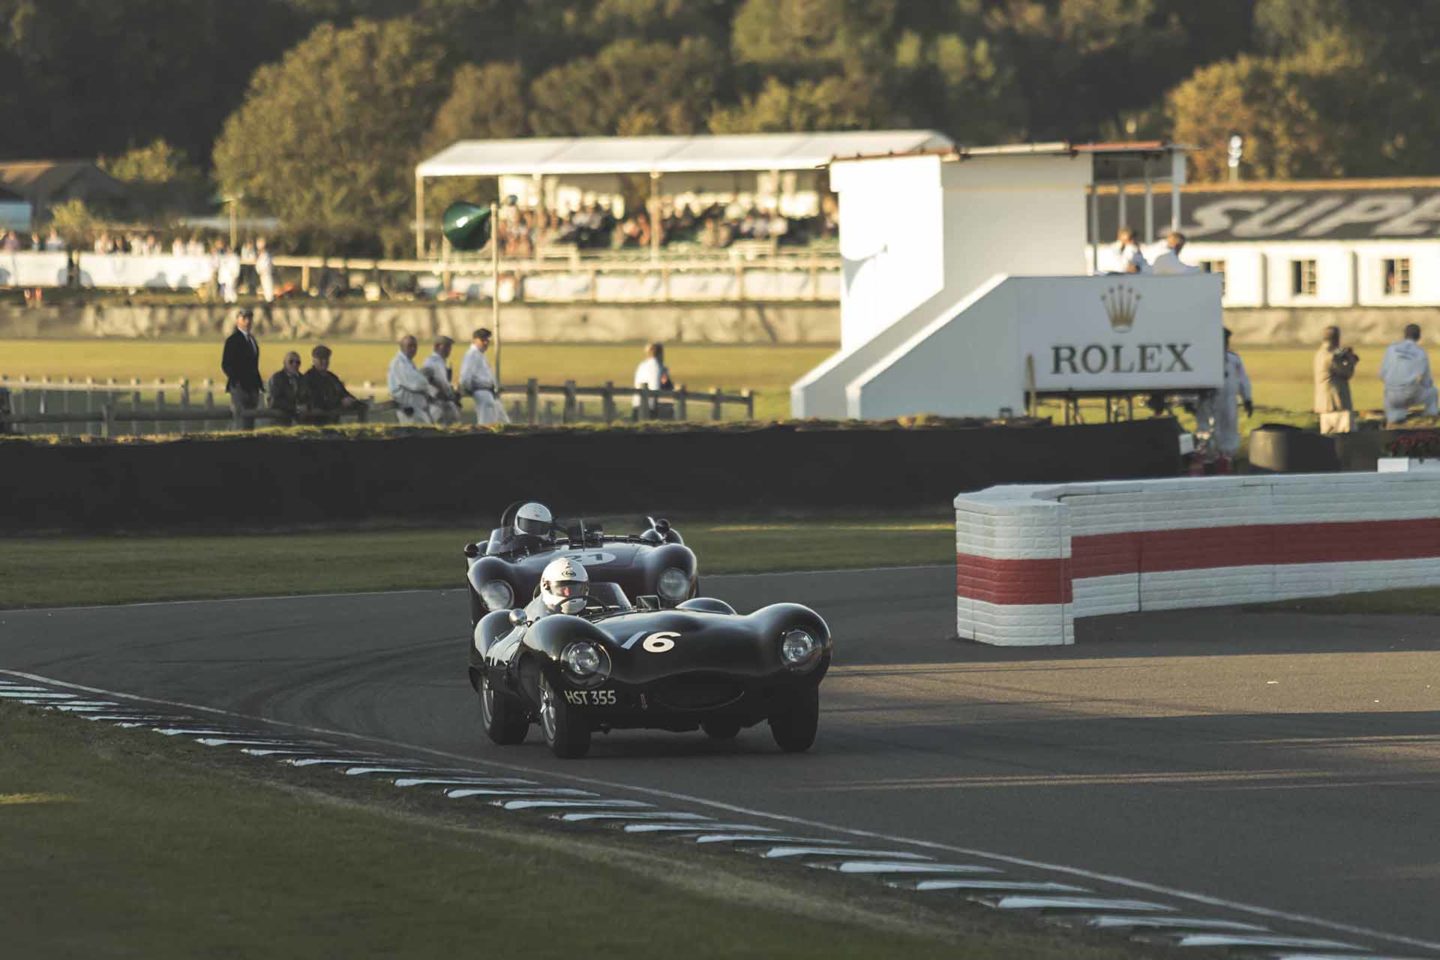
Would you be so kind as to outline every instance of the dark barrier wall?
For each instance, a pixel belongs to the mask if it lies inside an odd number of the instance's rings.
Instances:
[[[1106,425],[897,429],[770,426],[749,430],[652,433],[625,431],[560,431],[525,434],[429,434],[370,439],[260,437],[137,444],[33,445],[22,442],[0,443],[0,528],[9,531],[174,528],[220,529],[382,519],[400,521],[493,516],[512,500],[536,497],[567,514],[655,510],[804,508],[837,506],[902,507],[946,502],[957,493],[1006,482],[1048,482],[1168,476],[1179,472],[1176,424],[1170,419]]]

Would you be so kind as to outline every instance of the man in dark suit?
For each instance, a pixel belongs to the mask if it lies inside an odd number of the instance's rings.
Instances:
[[[226,390],[230,394],[236,429],[254,429],[254,417],[243,415],[242,411],[253,411],[259,404],[263,382],[259,368],[259,345],[252,333],[253,311],[243,307],[236,314],[234,331],[225,342],[222,358],[222,368],[227,377]]]

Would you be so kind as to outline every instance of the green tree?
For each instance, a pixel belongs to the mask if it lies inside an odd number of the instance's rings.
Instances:
[[[742,133],[864,129],[872,127],[884,110],[878,90],[865,80],[833,75],[820,80],[800,80],[788,83],[771,76],[757,95],[747,97],[737,106],[718,108],[709,119],[710,131],[717,133]]]
[[[531,129],[541,136],[593,135],[686,134],[701,130],[723,80],[725,61],[715,46],[702,38],[687,38],[676,44],[622,40],[609,45],[593,57],[579,59],[551,69],[537,78],[531,88]]]
[[[520,137],[528,132],[526,87],[518,63],[492,63],[484,65],[464,64],[456,70],[451,82],[449,94],[436,113],[425,143],[427,150],[439,150],[459,140]]]
[[[736,14],[732,28],[732,50],[735,63],[758,68],[763,74],[790,78],[832,75],[840,71],[856,73],[882,67],[888,58],[899,6],[897,0],[747,0]]]
[[[114,157],[100,156],[98,162],[100,167],[118,180],[143,183],[162,184],[199,177],[198,172],[186,155],[161,138],[141,147],[133,147],[121,155]]]

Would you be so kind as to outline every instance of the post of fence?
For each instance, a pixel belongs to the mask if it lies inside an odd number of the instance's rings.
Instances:
[[[537,378],[529,378],[526,384],[526,421],[532,425],[539,423],[539,386]]]
[[[138,388],[140,383],[139,378],[131,378],[132,391],[131,402],[131,415],[130,419],[132,435],[141,436],[141,430],[137,416],[141,401],[141,396]]]
[[[113,399],[108,399],[102,403],[101,412],[102,414],[100,432],[101,437],[105,439],[110,439],[113,434]]]
[[[163,413],[165,410],[165,400],[164,379],[160,377],[157,381],[157,387],[155,404],[157,413]],[[158,435],[165,431],[161,420],[157,419],[154,423],[154,433]]]
[[[207,414],[213,414],[215,406],[214,389],[214,382],[212,378],[206,377],[203,381],[203,385],[205,392],[205,405]],[[208,416],[203,426],[206,430],[210,429],[214,418]]]
[[[41,415],[48,413],[48,388],[50,385],[50,377],[47,375],[41,377],[39,395],[39,407],[38,411]]]
[[[73,384],[72,378],[68,375],[64,378],[61,396],[62,402],[62,413],[68,416],[71,412],[71,392]],[[71,435],[75,430],[74,425],[68,422],[61,425],[58,432],[64,435]]]
[[[94,394],[94,381],[93,377],[87,377],[85,381],[85,413],[88,415],[94,412],[93,400]],[[91,435],[95,432],[94,421],[87,418],[87,421],[83,429],[83,433],[87,435]]]
[[[183,412],[188,414],[190,406],[190,396],[189,381],[187,377],[182,377],[179,382],[180,394],[180,404]],[[188,432],[188,425],[186,420],[180,420],[178,423],[179,432],[183,435]]]
[[[717,421],[721,420],[723,415],[722,404],[723,406],[723,387],[717,386],[714,390],[712,397],[712,420]]]
[[[564,406],[562,416],[563,422],[570,423],[574,421],[577,407],[576,384],[575,380],[566,380],[564,386]]]
[[[748,388],[743,390],[741,395],[744,399],[746,408],[746,420],[754,420],[754,391]]]
[[[688,419],[688,389],[686,385],[680,384],[676,392],[676,403],[677,419],[683,421]]]
[[[613,381],[606,381],[604,385],[602,397],[603,416],[606,423],[609,424],[613,422],[616,416],[616,409],[614,399],[614,386]]]

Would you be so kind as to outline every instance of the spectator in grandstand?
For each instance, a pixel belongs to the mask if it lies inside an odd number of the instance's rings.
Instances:
[[[1342,347],[1339,328],[1334,326],[1325,327],[1322,344],[1315,354],[1313,365],[1315,391],[1314,398],[1315,410],[1319,415],[1321,434],[1349,433],[1353,428],[1353,410],[1350,382],[1359,357],[1348,347]]]
[[[673,385],[668,368],[664,362],[664,345],[658,342],[653,342],[646,345],[645,357],[636,368],[634,379],[635,390],[647,389],[652,392],[643,400],[639,393],[632,398],[633,414],[634,419],[653,419],[660,415],[661,408],[659,398],[660,392],[673,390]]]
[[[235,428],[248,430],[254,427],[253,410],[258,407],[263,383],[259,368],[260,347],[252,332],[253,311],[245,307],[235,314],[235,329],[225,342],[222,358],[222,369],[227,378],[226,391],[230,394]]]
[[[485,356],[491,344],[492,334],[489,329],[481,327],[475,330],[472,337],[472,344],[462,360],[460,375],[460,390],[473,398],[475,406],[476,424],[509,423],[509,418],[499,397],[499,386]]]
[[[1379,372],[1384,384],[1384,405],[1387,424],[1398,424],[1408,419],[1410,406],[1423,405],[1425,415],[1432,417],[1440,415],[1440,402],[1426,351],[1418,345],[1421,331],[1419,325],[1411,323],[1404,328],[1403,338],[1387,348]]]
[[[1201,267],[1184,263],[1180,259],[1180,254],[1187,241],[1183,234],[1177,231],[1172,231],[1167,234],[1165,251],[1156,257],[1150,267],[1150,272],[1157,275],[1187,275],[1203,272]]]
[[[420,369],[436,393],[429,407],[432,420],[437,423],[448,424],[458,422],[460,413],[459,398],[452,384],[452,370],[447,361],[453,348],[453,341],[450,337],[441,335],[435,339],[432,352]]]
[[[430,412],[431,403],[437,398],[436,390],[414,364],[413,359],[418,350],[418,341],[414,336],[404,335],[399,342],[399,350],[388,368],[387,383],[390,394],[397,406],[397,419],[403,424],[429,424],[434,422]]]
[[[276,418],[274,422],[278,425],[286,426],[293,425],[301,411],[301,401],[302,379],[300,370],[301,358],[297,351],[288,351],[285,356],[282,368],[274,373],[268,381],[267,391],[270,409],[283,416]]]
[[[1123,225],[1118,231],[1116,241],[1113,245],[1102,250],[1099,265],[1099,272],[1110,274],[1130,274],[1148,272],[1148,265],[1138,245],[1133,228]]]
[[[329,370],[332,350],[320,343],[311,350],[312,366],[302,377],[300,386],[301,422],[319,424],[337,424],[344,412],[363,412],[366,404],[351,394],[340,379]]]
[[[272,303],[275,298],[274,262],[264,237],[256,240],[255,255],[255,269],[262,299],[267,303]]]
[[[4,233],[3,248],[4,252],[11,253],[18,252],[21,248],[21,244],[19,236],[13,231],[7,231]]]

